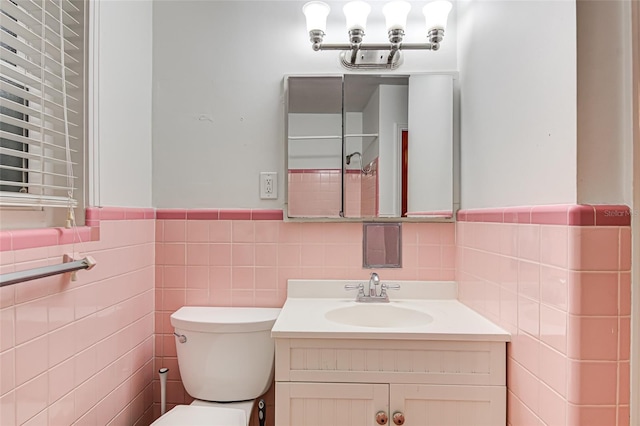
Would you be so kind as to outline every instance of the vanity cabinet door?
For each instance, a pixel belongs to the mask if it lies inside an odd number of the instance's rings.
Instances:
[[[276,382],[276,392],[275,423],[279,426],[325,426],[329,425],[352,426],[377,426],[376,413],[383,411],[388,417],[389,399],[389,384],[344,383]]]
[[[390,425],[394,424],[392,417],[395,412],[401,413],[404,418],[404,426],[425,426],[440,425],[463,426],[471,425],[478,426],[504,426],[506,422],[506,386],[457,386],[435,385],[401,384],[391,384],[390,389]]]

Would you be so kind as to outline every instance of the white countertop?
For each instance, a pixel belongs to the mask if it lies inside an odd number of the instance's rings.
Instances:
[[[347,325],[331,321],[325,318],[325,314],[333,309],[364,304],[355,302],[356,292],[343,290],[345,284],[363,283],[367,281],[331,280],[289,280],[288,297],[272,329],[272,338],[328,338],[351,339],[441,340],[472,341],[510,341],[510,334],[456,299],[456,282],[381,281],[390,284],[401,284],[401,289],[397,291],[389,291],[390,304],[400,308],[407,308],[426,313],[432,317],[432,321],[405,327],[370,327]]]

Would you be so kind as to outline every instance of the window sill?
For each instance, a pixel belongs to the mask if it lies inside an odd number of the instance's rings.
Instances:
[[[68,229],[59,227],[10,230],[0,231],[0,251],[8,251],[70,244],[83,242],[98,241],[100,237],[100,220],[128,220],[155,219],[155,210],[151,208],[115,208],[111,207],[97,208],[86,208],[86,225]]]

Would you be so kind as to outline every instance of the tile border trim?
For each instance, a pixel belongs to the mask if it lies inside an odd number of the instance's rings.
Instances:
[[[601,205],[579,204],[561,205],[523,206],[489,209],[480,209],[458,210],[457,215],[457,222],[483,222],[555,225],[584,226],[630,226],[633,213],[627,205]]]
[[[161,220],[279,220],[283,220],[283,211],[278,209],[156,209],[156,219]]]
[[[98,241],[100,237],[100,221],[129,220],[144,220],[153,219],[170,220],[174,219],[179,220],[283,220],[283,210],[255,209],[163,209],[119,207],[88,207],[85,212],[85,225],[70,229],[58,227],[8,230],[0,230],[0,252],[7,251],[70,244],[80,242]]]
[[[83,242],[100,241],[100,222],[104,220],[132,220],[155,219],[155,208],[103,207],[90,207],[85,210],[85,225],[70,229],[59,227],[25,229],[5,230],[0,231],[0,252],[69,244]]]

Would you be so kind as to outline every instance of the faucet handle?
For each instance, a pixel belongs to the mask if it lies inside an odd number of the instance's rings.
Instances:
[[[382,283],[381,287],[385,290],[398,290],[401,288],[400,284],[392,284]]]
[[[381,286],[381,296],[383,297],[387,297],[387,290],[398,290],[402,287],[398,284],[392,284],[382,283]]]
[[[360,284],[347,284],[344,286],[345,290],[358,290],[358,295],[357,293],[356,301],[358,301],[365,297],[364,288],[364,284],[362,283],[358,283]]]
[[[361,283],[357,284],[345,284],[344,288],[346,289],[344,290],[357,290],[364,289],[364,285]]]
[[[364,284],[362,283],[358,283],[360,284],[347,284],[344,286],[345,290],[358,290],[358,294],[361,295],[361,294],[364,295]]]

